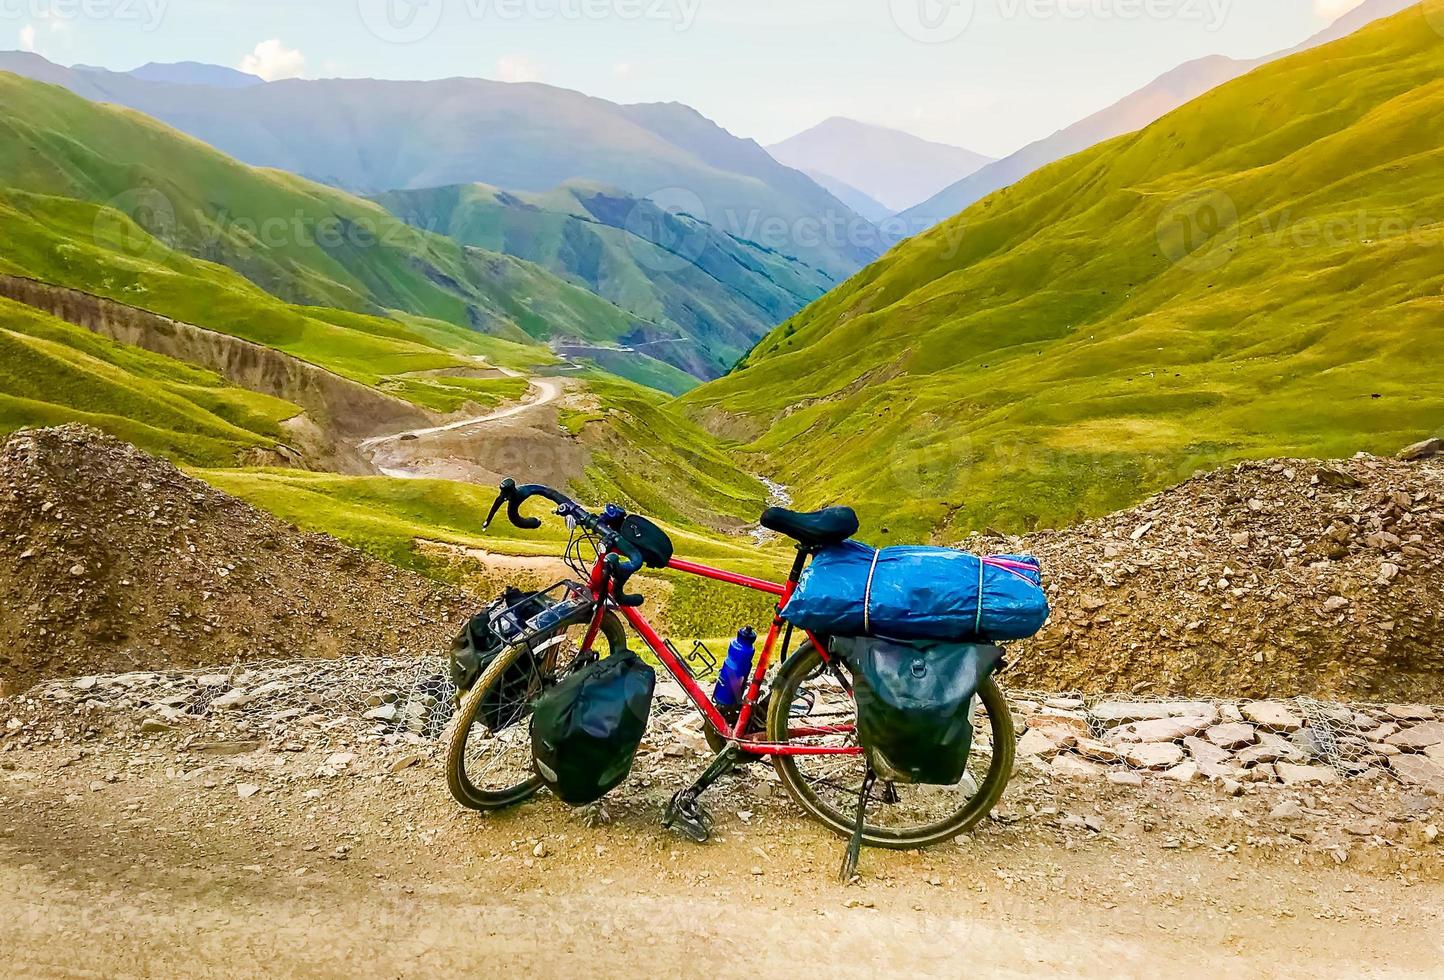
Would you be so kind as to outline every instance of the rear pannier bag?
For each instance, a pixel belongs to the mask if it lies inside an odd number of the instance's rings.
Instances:
[[[851,540],[819,549],[782,614],[793,625],[819,635],[848,636],[884,636],[914,639],[1003,641],[1029,638],[1041,628],[1050,613],[1037,559],[1024,556],[996,556],[983,558],[953,549],[921,546],[897,546],[879,549]]]
[[[849,668],[853,676],[858,738],[874,771],[881,777],[896,782],[947,785],[957,784],[965,774],[973,739],[972,708],[977,691],[1000,663],[1003,651],[992,645],[893,640],[873,637],[835,637],[830,648]]]
[[[561,800],[572,805],[586,805],[599,799],[626,779],[648,723],[655,682],[655,672],[632,652],[623,651],[572,673],[536,703],[530,724],[534,770]]]

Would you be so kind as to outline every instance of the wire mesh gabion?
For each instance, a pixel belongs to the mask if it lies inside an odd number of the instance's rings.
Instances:
[[[1038,729],[1043,750],[1025,755],[1070,776],[1089,770],[1171,770],[1177,765],[1197,767],[1203,774],[1259,779],[1275,763],[1328,768],[1343,778],[1378,770],[1398,776],[1390,757],[1427,752],[1410,733],[1444,719],[1444,708],[1429,705],[1345,704],[1305,697],[1265,700],[1014,691],[1008,695],[1020,735]],[[456,691],[444,656],[271,660],[184,671],[134,672],[46,682],[8,703],[11,708],[27,704],[55,717],[94,727],[121,716],[208,737],[264,738],[279,745],[350,742],[359,737],[427,746],[441,738],[455,710]],[[652,722],[655,729],[683,731],[700,738],[701,725],[681,690],[662,680]],[[1231,724],[1240,735],[1236,752],[1207,745],[1210,727]],[[1151,752],[1137,748],[1150,742],[1178,746]],[[1163,722],[1161,736],[1148,723]]]

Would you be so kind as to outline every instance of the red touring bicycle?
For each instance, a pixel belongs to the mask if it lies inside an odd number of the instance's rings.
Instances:
[[[507,481],[487,518],[487,526],[504,503],[515,526],[535,530],[542,522],[520,514],[520,506],[533,496],[549,500],[571,530],[564,561],[583,581],[560,583],[545,592],[561,590],[578,609],[569,626],[514,643],[495,658],[463,697],[450,730],[446,763],[449,788],[461,805],[483,811],[517,804],[540,790],[541,782],[532,769],[528,725],[513,722],[494,732],[487,724],[501,695],[512,690],[519,699],[506,706],[508,717],[524,719],[537,699],[572,671],[625,648],[628,623],[701,713],[715,758],[696,781],[673,796],[663,820],[699,842],[707,840],[712,821],[698,797],[736,764],[770,758],[793,801],[840,836],[853,836],[860,799],[864,802],[862,842],[875,847],[914,848],[947,840],[973,827],[1001,798],[1013,764],[1015,737],[1005,697],[991,678],[979,690],[974,709],[976,738],[966,774],[955,786],[931,786],[886,782],[862,792],[870,773],[856,738],[852,685],[846,665],[828,653],[827,639],[804,632],[793,650],[794,629],[780,614],[814,550],[850,537],[858,530],[857,516],[847,507],[802,514],[772,507],[763,515],[760,525],[796,540],[796,557],[786,582],[776,583],[672,557],[670,543],[658,527],[610,504],[597,516],[553,488]],[[645,565],[695,575],[774,596],[779,602],[738,709],[725,712],[714,703],[676,648],[660,636],[641,612],[642,597],[625,593],[627,580]],[[538,674],[529,685],[502,685],[503,676],[526,648]],[[639,525],[648,529],[644,538],[632,533]]]

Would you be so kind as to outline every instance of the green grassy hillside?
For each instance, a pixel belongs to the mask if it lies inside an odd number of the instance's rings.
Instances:
[[[826,291],[834,282],[822,272],[783,255],[723,233],[709,225],[606,187],[571,181],[545,194],[518,194],[479,184],[381,194],[375,199],[411,225],[447,235],[463,243],[521,257],[598,294],[639,318],[638,329],[623,340],[699,377],[712,379],[725,373],[768,330]]]
[[[0,254],[0,271],[79,289],[271,347],[365,384],[376,386],[392,375],[476,366],[475,357],[498,358],[498,363],[541,364],[556,361],[545,349],[508,342],[448,323],[413,316],[397,319],[284,303],[229,269],[169,249],[119,212],[84,201],[0,189],[0,231],[6,243]]]
[[[408,226],[380,206],[286,173],[250,168],[139,113],[89,102],[61,89],[0,72],[0,185],[14,191],[102,206],[71,231],[80,239],[104,239],[107,245],[144,261],[170,250],[228,267],[285,302],[379,315],[396,310],[520,342],[566,338],[610,344],[653,325],[526,260],[461,244]],[[150,234],[135,234],[131,221]]]
[[[1444,41],[1416,7],[1331,45],[1271,64],[1190,103],[1145,129],[1054,164],[898,248],[770,334],[736,373],[685,396],[687,409],[711,426],[749,439],[763,471],[792,486],[804,503],[854,499],[893,534],[1057,524],[1124,505],[1207,466],[1267,455],[1338,456],[1361,450],[1388,452],[1439,428],[1444,409]]]
[[[111,341],[17,303],[0,299],[0,434],[28,425],[55,425],[78,422],[100,427],[149,451],[195,465],[229,465],[245,450],[270,448],[285,438],[279,423],[302,411],[292,403],[232,386],[217,375],[193,366]]]
[[[877,255],[876,239],[850,209],[805,176],[777,162],[753,141],[737,138],[688,107],[674,103],[624,106],[552,86],[457,78],[420,82],[363,79],[289,80],[238,90],[156,83],[105,71],[65,69],[30,52],[0,52],[0,69],[60,84],[93,101],[131,106],[248,163],[278,168],[361,194],[481,182],[540,193],[574,177],[595,180],[642,197],[680,191],[694,214],[729,232],[759,239],[841,279]],[[855,234],[822,234],[830,227],[850,228]]]

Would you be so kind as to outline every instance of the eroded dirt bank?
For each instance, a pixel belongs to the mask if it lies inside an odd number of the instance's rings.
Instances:
[[[313,465],[341,472],[375,472],[348,442],[384,431],[433,424],[436,417],[419,407],[273,349],[81,291],[11,275],[0,275],[0,296],[20,302],[108,338],[211,370],[238,386],[290,401],[306,411],[307,422],[290,428],[299,448]]]

